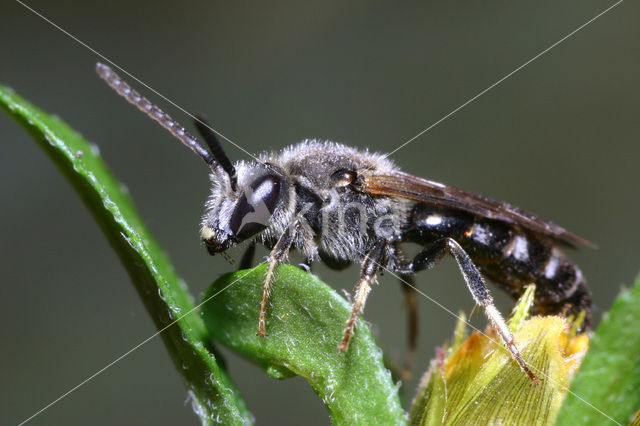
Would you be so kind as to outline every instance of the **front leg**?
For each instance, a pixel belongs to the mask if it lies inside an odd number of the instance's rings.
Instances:
[[[347,320],[347,324],[343,334],[343,340],[338,346],[339,351],[346,352],[348,348],[349,342],[354,333],[355,324],[358,316],[363,310],[367,297],[371,289],[371,283],[375,281],[377,272],[381,267],[387,246],[386,239],[381,239],[376,241],[363,260],[360,279],[355,288],[355,297],[350,318]]]
[[[263,292],[260,304],[259,321],[259,325],[257,335],[263,337],[267,336],[266,329],[266,313],[267,305],[275,275],[276,267],[285,260],[287,256],[294,238],[301,226],[300,218],[296,218],[284,231],[273,248],[270,254],[268,267],[265,276],[263,286]]]

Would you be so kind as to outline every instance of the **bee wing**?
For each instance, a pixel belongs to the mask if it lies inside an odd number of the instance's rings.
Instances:
[[[485,218],[502,221],[545,236],[566,246],[573,247],[580,245],[595,248],[594,244],[580,237],[553,223],[514,206],[496,201],[487,197],[400,172],[389,175],[374,174],[369,171],[363,171],[360,175],[359,187],[362,191],[376,195],[383,195],[403,198],[431,205],[462,210]]]

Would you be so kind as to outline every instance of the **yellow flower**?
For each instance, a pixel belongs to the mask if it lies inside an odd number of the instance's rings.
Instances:
[[[509,324],[524,358],[531,369],[542,381],[534,386],[530,379],[522,372],[494,333],[490,330],[485,334],[474,332],[465,340],[466,323],[462,313],[451,346],[448,350],[440,350],[421,383],[410,414],[411,424],[419,425],[496,424],[553,424],[568,390],[570,382],[588,349],[589,339],[586,334],[576,334],[579,317],[572,326],[571,321],[559,316],[527,317],[535,289],[532,284],[519,300]]]

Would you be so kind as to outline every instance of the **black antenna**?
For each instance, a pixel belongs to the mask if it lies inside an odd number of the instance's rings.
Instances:
[[[96,63],[96,71],[103,80],[120,95],[152,119],[157,122],[201,158],[213,169],[215,170],[216,161],[215,157],[198,143],[197,139],[187,132],[179,123],[175,121],[158,107],[142,96],[124,81],[108,66],[101,63]],[[231,183],[235,186],[233,179]]]
[[[218,163],[228,175],[231,181],[232,189],[236,190],[237,181],[235,168],[224,151],[216,134],[212,129],[204,115],[200,114],[195,114],[194,122],[196,127],[208,146],[215,159]]]

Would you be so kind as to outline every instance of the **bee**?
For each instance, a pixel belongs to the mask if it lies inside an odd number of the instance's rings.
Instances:
[[[356,287],[351,314],[346,323],[338,349],[346,353],[358,317],[363,311],[367,297],[378,274],[384,269],[409,281],[419,271],[430,269],[446,254],[452,255],[476,304],[481,306],[514,360],[534,383],[539,380],[524,361],[512,334],[494,303],[484,276],[515,299],[521,295],[529,282],[537,285],[533,313],[575,315],[585,312],[584,328],[591,326],[591,297],[581,270],[567,258],[562,249],[593,245],[557,225],[506,203],[404,173],[386,156],[359,150],[333,142],[307,140],[275,153],[260,154],[255,160],[232,163],[224,152],[216,134],[201,115],[196,117],[195,124],[209,149],[205,148],[179,124],[133,89],[106,65],[97,63],[97,73],[119,94],[165,128],[202,159],[210,168],[211,190],[201,222],[201,238],[210,254],[221,253],[245,241],[252,241],[241,263],[242,268],[250,265],[257,241],[270,250],[260,304],[257,336],[267,337],[266,311],[277,268],[294,248],[309,262],[320,260],[332,269],[343,269],[355,261],[362,266]],[[405,286],[410,308],[410,346],[415,349],[417,318],[414,287]],[[407,258],[403,243],[415,243],[423,247],[415,257]]]

